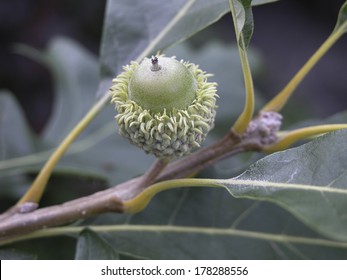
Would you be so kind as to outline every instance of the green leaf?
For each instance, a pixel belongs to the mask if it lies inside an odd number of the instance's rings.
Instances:
[[[47,145],[55,147],[77,123],[85,114],[95,102],[95,93],[97,90],[99,81],[97,59],[83,47],[76,42],[65,37],[57,37],[51,40],[47,49],[44,53],[49,61],[49,67],[54,77],[55,94],[54,105],[51,117],[42,136]]]
[[[237,178],[227,180],[223,183],[234,197],[245,197],[253,199],[271,201],[286,209],[317,232],[334,239],[343,241],[347,241],[347,216],[345,212],[347,197],[347,147],[346,142],[347,130],[342,130],[324,136],[297,148],[277,153],[260,160],[244,173]]]
[[[17,198],[22,191],[22,188],[27,185],[28,178],[26,178],[20,171],[19,173],[13,170],[8,170],[9,164],[12,158],[33,154],[37,148],[37,140],[27,123],[23,112],[20,106],[11,93],[3,90],[0,93],[0,171],[0,195],[6,195],[12,198]],[[5,168],[8,172],[4,172]],[[19,162],[20,165],[23,162]]]
[[[100,260],[113,259],[113,260],[120,259],[118,253],[113,249],[111,245],[96,233],[89,229],[84,229],[80,234],[77,242],[75,259],[80,260]]]
[[[0,140],[0,159],[2,160],[18,156],[25,155],[29,154],[33,152],[35,147],[34,142],[34,135],[26,122],[25,117],[22,110],[17,102],[14,98],[13,95],[6,91],[0,91],[0,131],[1,135]]]
[[[254,26],[252,10],[252,6],[274,2],[278,0],[269,1],[257,0],[229,0],[230,3],[234,20],[235,29],[236,33],[237,40],[239,44],[242,49],[246,49],[250,43],[253,32]]]
[[[214,0],[216,1],[205,0],[185,1],[187,0],[167,1],[156,0],[130,1],[112,0],[107,3],[103,36],[101,47],[101,61],[102,76],[107,77],[113,77],[121,71],[123,65],[128,64],[131,60],[135,60],[140,57],[154,53],[158,50],[162,50],[173,44],[181,41],[189,37],[216,21],[229,11],[229,6],[227,1],[223,0]],[[258,5],[273,2],[273,0],[258,0],[253,4]],[[188,9],[184,9],[186,4],[193,3]],[[174,19],[178,14],[179,20]]]
[[[43,133],[42,138],[45,143],[46,147],[55,147],[86,113],[95,102],[95,93],[97,90],[99,81],[97,59],[81,45],[73,40],[66,37],[59,36],[52,39],[49,43],[46,51],[40,51],[26,45],[16,45],[15,50],[18,53],[45,65],[52,72],[54,79],[55,93],[52,114]]]
[[[334,29],[334,33],[335,32],[339,29],[343,30],[341,31],[343,32],[347,32],[347,0],[341,7],[339,13],[336,25]]]
[[[144,0],[146,1],[108,1],[106,9],[104,31],[101,47],[101,65],[102,75],[107,77],[112,77],[121,71],[122,66],[137,58],[140,54],[154,39],[160,32],[179,11],[186,2],[182,0],[172,2],[152,1]]]
[[[140,214],[127,218],[125,224],[116,226],[124,221],[124,217],[112,215],[108,215],[97,218],[103,223],[111,224],[110,230],[100,229],[100,234],[113,246],[124,252],[144,258],[155,259],[343,259],[347,257],[346,243],[337,243],[320,238],[295,220],[292,216],[280,208],[268,203],[236,199],[227,196],[223,190],[201,189],[186,189],[169,191],[158,195],[148,208]],[[302,243],[294,241],[298,237]]]
[[[237,40],[241,48],[245,50],[248,46],[250,42],[253,32],[254,25],[251,4],[252,0],[231,0],[230,3],[232,11],[234,22]]]

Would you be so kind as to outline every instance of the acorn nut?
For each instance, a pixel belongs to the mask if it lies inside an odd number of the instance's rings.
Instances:
[[[173,57],[158,56],[151,59],[145,58],[140,65],[135,61],[124,67],[124,71],[114,79],[110,92],[113,102],[118,113],[115,118],[119,126],[119,133],[148,153],[154,154],[157,158],[176,158],[188,154],[195,148],[199,147],[209,131],[213,128],[216,108],[216,83],[207,82],[207,78],[212,75],[204,73],[196,64],[177,60]]]

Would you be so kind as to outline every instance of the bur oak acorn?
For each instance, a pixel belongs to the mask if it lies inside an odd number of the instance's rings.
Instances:
[[[133,62],[124,67],[124,71],[114,79],[110,92],[113,102],[118,113],[115,118],[119,126],[120,134],[124,136],[148,153],[154,154],[157,158],[175,158],[188,154],[195,148],[199,147],[209,131],[213,128],[214,124],[216,104],[216,83],[206,81],[211,75],[204,72],[196,64],[177,60],[173,57],[158,56],[150,59],[146,58],[140,64]]]

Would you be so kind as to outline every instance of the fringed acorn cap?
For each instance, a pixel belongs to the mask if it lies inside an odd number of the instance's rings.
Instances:
[[[146,152],[153,154],[159,158],[176,158],[190,153],[194,148],[198,148],[214,125],[216,96],[216,83],[207,82],[207,78],[211,76],[200,70],[198,66],[192,63],[181,61],[171,58],[161,56],[150,59],[145,58],[141,64],[134,62],[124,67],[124,71],[113,80],[113,85],[110,89],[112,100],[118,113],[116,117],[120,133]]]

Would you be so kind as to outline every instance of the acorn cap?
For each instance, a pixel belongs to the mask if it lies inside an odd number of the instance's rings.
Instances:
[[[113,85],[110,89],[112,100],[118,113],[115,117],[119,126],[119,133],[148,153],[154,154],[157,158],[175,158],[188,154],[195,148],[199,147],[209,131],[213,128],[216,108],[216,83],[207,82],[207,78],[211,75],[204,72],[195,64],[182,61],[178,61],[174,58],[160,56],[159,58],[146,59],[140,64],[134,62],[124,67],[124,71],[113,80]]]

